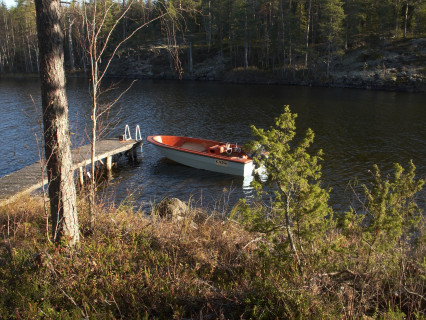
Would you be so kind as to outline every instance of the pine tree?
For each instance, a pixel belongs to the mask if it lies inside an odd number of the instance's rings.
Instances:
[[[314,141],[314,132],[308,128],[304,138],[297,143],[293,141],[295,137],[295,120],[298,115],[290,113],[290,107],[286,106],[283,114],[276,118],[275,126],[267,130],[251,126],[255,140],[250,143],[252,149],[260,146],[266,150],[268,156],[260,155],[255,156],[255,160],[266,169],[269,181],[273,183],[272,189],[265,186],[260,182],[253,182],[260,194],[269,196],[272,200],[271,212],[266,213],[262,210],[254,214],[250,213],[245,215],[254,229],[270,234],[278,249],[288,242],[291,250],[298,262],[299,268],[302,269],[301,253],[305,245],[313,242],[322,237],[332,224],[332,209],[328,206],[329,191],[321,187],[321,167],[319,163],[322,153],[321,149],[314,155],[310,155],[308,151]],[[286,232],[287,238],[282,237],[282,231]]]
[[[330,64],[332,63],[333,57],[336,51],[336,47],[338,46],[340,41],[343,28],[343,20],[345,16],[343,9],[343,3],[339,0],[323,0],[322,13],[322,21],[320,24],[320,28],[324,34],[327,42],[327,78],[329,77],[330,71]]]
[[[416,202],[415,195],[423,188],[424,180],[415,180],[415,165],[410,161],[408,171],[398,164],[395,164],[395,172],[393,181],[383,178],[377,165],[374,166],[374,177],[370,188],[366,185],[363,186],[366,199],[366,205],[363,224],[364,228],[363,236],[364,240],[370,247],[374,247],[380,250],[386,250],[391,247],[404,238],[412,240],[412,237],[421,235],[417,228],[418,228],[423,216],[422,212]]]
[[[46,164],[49,183],[49,192],[53,239],[56,243],[63,240],[70,245],[74,245],[79,242],[79,228],[76,201],[76,193],[73,175],[73,167],[70,146],[71,145],[68,124],[68,106],[65,89],[65,79],[63,46],[64,36],[60,26],[60,5],[58,0],[36,0],[35,4],[37,16],[37,23],[40,57],[41,96],[42,100]]]

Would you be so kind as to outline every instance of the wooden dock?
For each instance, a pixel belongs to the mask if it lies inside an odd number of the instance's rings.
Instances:
[[[40,188],[48,182],[46,172],[44,167],[40,161],[0,178],[0,207],[15,200],[21,195],[31,192]],[[118,139],[107,139],[96,142],[96,156],[95,161],[102,161],[105,163],[107,170],[110,170],[112,165],[112,156],[125,152],[130,152],[131,156],[136,156],[136,148],[143,142],[133,140],[121,141]],[[82,180],[83,168],[87,165],[91,163],[91,145],[86,145],[72,150],[73,165],[75,170],[79,168],[79,174],[80,180]],[[44,171],[42,174],[42,167]]]

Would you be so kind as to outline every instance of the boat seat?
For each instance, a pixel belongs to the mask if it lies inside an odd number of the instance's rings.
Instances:
[[[209,152],[215,154],[221,154],[225,152],[225,147],[222,145],[216,145],[214,146],[213,146],[209,148]]]
[[[196,143],[186,142],[184,143],[183,143],[181,147],[185,149],[186,149],[194,151],[205,152],[206,150],[206,149],[202,144]]]

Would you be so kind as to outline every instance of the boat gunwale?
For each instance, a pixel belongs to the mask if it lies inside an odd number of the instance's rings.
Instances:
[[[147,141],[157,146],[175,150],[181,152],[190,153],[211,158],[234,162],[242,164],[246,164],[254,161],[250,158],[245,158],[229,157],[218,154],[215,154],[204,151],[198,151],[175,146],[154,140],[155,137],[168,137],[181,138],[199,142],[202,141],[206,142],[210,142],[216,145],[222,144],[222,142],[211,140],[196,138],[180,136],[158,135],[152,135],[147,137]]]

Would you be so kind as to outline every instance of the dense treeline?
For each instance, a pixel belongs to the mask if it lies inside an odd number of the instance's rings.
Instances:
[[[364,45],[375,45],[382,39],[410,37],[422,37],[426,32],[426,1],[422,0],[229,0],[142,0],[133,2],[131,8],[113,35],[112,46],[122,39],[140,25],[158,16],[167,9],[175,14],[174,19],[155,21],[139,32],[127,44],[127,48],[137,49],[159,43],[171,44],[171,38],[184,47],[191,45],[200,57],[204,55],[217,55],[225,59],[235,68],[255,67],[268,70],[280,70],[299,69],[316,70],[320,67],[328,75],[339,57],[346,50]],[[33,0],[18,0],[15,7],[7,8],[4,4],[0,4],[0,72],[38,72],[38,60],[34,5]],[[63,26],[66,33],[66,67],[70,70],[78,69],[86,70],[88,64],[85,54],[87,50],[87,29],[83,17],[85,7],[82,2],[74,2],[63,4]],[[97,12],[102,13],[102,5],[113,7],[106,18],[110,27],[130,2],[103,0]],[[86,7],[93,6],[93,0]]]

